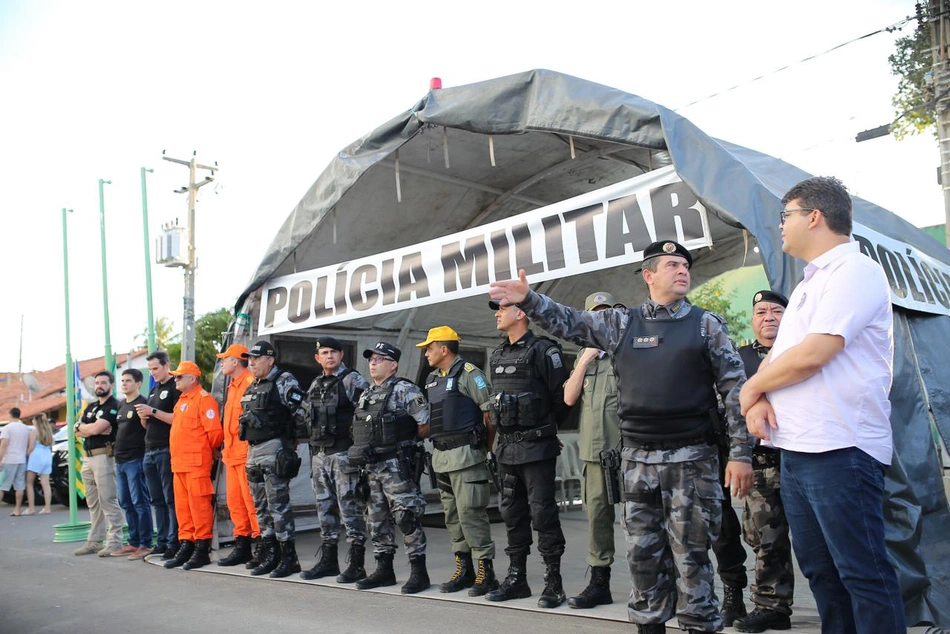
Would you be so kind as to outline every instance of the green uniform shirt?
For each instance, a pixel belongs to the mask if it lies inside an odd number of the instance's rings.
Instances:
[[[582,460],[590,462],[599,462],[600,450],[619,447],[620,436],[616,382],[610,358],[604,353],[598,358],[590,362],[586,369],[580,401],[579,432],[579,456]],[[576,370],[581,357],[579,352],[574,366]]]
[[[473,364],[466,362],[458,355],[447,373],[437,369],[433,374],[443,378],[454,369],[457,364],[464,363],[464,367],[457,377],[458,385],[460,392],[474,401],[482,411],[488,411],[491,392],[491,386],[485,374]],[[447,473],[467,468],[479,463],[485,462],[487,455],[487,450],[481,447],[477,448],[468,445],[444,451],[433,449],[432,462],[434,470],[439,473]]]

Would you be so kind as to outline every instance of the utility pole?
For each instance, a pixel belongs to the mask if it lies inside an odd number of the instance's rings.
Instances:
[[[950,14],[950,0],[929,0],[929,19],[932,26],[933,60],[933,76],[938,139],[940,158],[941,185],[944,197],[945,209],[945,244],[950,245]]]
[[[195,252],[195,208],[198,189],[214,180],[214,175],[217,165],[213,167],[197,164],[194,155],[189,161],[174,158],[163,155],[162,159],[189,167],[189,184],[175,191],[175,193],[188,193],[188,214],[187,225],[188,241],[186,263],[184,267],[183,322],[183,330],[181,356],[181,360],[195,360],[195,312],[194,308],[196,259]],[[200,182],[196,182],[196,174],[197,168],[211,172]]]

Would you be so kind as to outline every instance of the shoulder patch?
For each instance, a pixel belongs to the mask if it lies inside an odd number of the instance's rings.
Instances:
[[[563,367],[563,362],[560,350],[557,347],[553,346],[546,351],[546,355],[551,359],[552,366],[557,369]]]
[[[213,409],[208,409],[206,412],[206,417],[210,420],[215,418],[215,413]]]
[[[465,362],[463,368],[466,372],[472,372],[476,369],[474,365],[473,364],[469,362]]]
[[[716,313],[711,311],[707,311],[708,316],[709,315],[721,324],[726,326],[726,322],[725,318],[720,315]]]
[[[487,386],[484,376],[482,374],[478,374],[474,379],[476,386],[480,389],[485,389]]]
[[[201,388],[201,393],[200,391],[201,396],[208,396],[209,394],[206,390],[202,389]]]

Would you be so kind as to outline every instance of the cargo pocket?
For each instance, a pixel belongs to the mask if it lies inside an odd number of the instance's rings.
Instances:
[[[723,490],[720,482],[715,474],[700,473],[697,477],[693,479],[694,487],[690,517],[690,525],[687,534],[687,538],[689,545],[701,548],[706,548],[717,538],[721,530],[722,514]]]

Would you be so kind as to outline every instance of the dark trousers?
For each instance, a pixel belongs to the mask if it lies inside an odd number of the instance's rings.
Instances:
[[[818,608],[824,634],[852,634],[870,632],[906,632],[904,608],[897,576],[888,556],[884,536],[884,465],[859,449],[852,447],[820,453],[804,453],[781,450],[781,495],[794,541],[794,551],[802,573],[808,580]]]
[[[538,549],[543,558],[560,558],[565,548],[565,539],[561,528],[555,496],[555,473],[556,457],[520,465],[498,464],[499,472],[503,486],[500,508],[501,515],[506,524],[508,543],[505,551],[509,556],[528,555],[532,542],[532,526],[538,533]]]
[[[724,585],[730,586],[742,589],[747,586],[747,576],[745,564],[747,556],[741,537],[741,523],[731,503],[731,493],[730,489],[723,487],[724,493],[722,508],[722,522],[720,534],[712,543],[712,548],[715,554],[717,562],[717,572]]]

